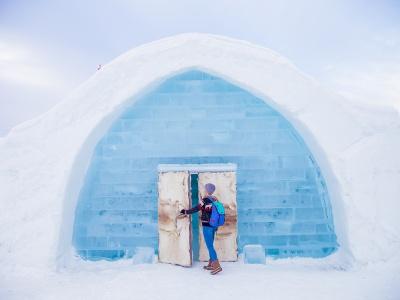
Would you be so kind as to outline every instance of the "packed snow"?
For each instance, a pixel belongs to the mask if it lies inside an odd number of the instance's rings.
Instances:
[[[398,300],[400,293],[400,274],[398,266],[382,263],[358,266],[345,270],[331,265],[306,259],[287,259],[275,261],[267,261],[265,265],[234,263],[222,263],[223,272],[213,276],[201,268],[201,264],[195,263],[193,267],[189,268],[165,264],[149,264],[135,265],[130,261],[86,263],[60,272],[44,272],[43,270],[31,269],[19,274],[13,273],[2,278],[0,288],[0,299],[28,299],[32,300],[61,299],[117,299],[166,300],[217,298],[222,300],[243,299],[316,299],[320,300],[335,299],[364,300],[368,299],[375,300],[379,299]]]

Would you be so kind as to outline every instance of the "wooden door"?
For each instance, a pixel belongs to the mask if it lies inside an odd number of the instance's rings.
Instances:
[[[237,244],[237,215],[236,192],[236,173],[231,171],[229,172],[209,172],[199,173],[199,178],[198,182],[199,188],[199,196],[202,198],[206,196],[205,187],[205,183],[213,183],[216,187],[214,194],[224,206],[226,215],[225,218],[225,223],[223,226],[219,227],[215,238],[214,245],[219,261],[237,261],[238,257]],[[201,220],[199,223],[199,261],[207,261],[209,258],[208,251],[205,244],[202,232]]]
[[[160,172],[158,179],[158,221],[159,243],[159,262],[169,263],[184,266],[192,266],[191,229],[190,219],[188,216],[182,217],[178,217],[180,210],[190,208],[189,185],[189,172]]]

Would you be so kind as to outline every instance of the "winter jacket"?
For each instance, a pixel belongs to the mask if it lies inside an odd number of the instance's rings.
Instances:
[[[184,211],[188,214],[192,214],[201,210],[201,216],[202,226],[206,226],[210,227],[211,226],[209,223],[211,215],[212,207],[212,206],[206,208],[206,205],[210,204],[214,201],[210,199],[213,198],[215,202],[218,199],[214,196],[207,196],[203,198],[202,197],[203,205],[200,204],[200,203],[196,206]]]

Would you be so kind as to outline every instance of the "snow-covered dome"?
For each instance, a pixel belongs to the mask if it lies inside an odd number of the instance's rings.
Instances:
[[[0,158],[1,236],[0,258],[3,266],[54,266],[58,263],[64,263],[73,251],[72,240],[75,210],[94,149],[116,119],[139,99],[168,79],[191,70],[198,70],[222,79],[242,89],[263,100],[289,122],[304,141],[320,168],[328,190],[339,248],[335,255],[339,261],[349,261],[353,258],[358,262],[385,260],[397,254],[400,237],[400,222],[398,217],[400,186],[400,122],[398,113],[392,108],[352,103],[333,93],[327,91],[315,81],[302,73],[286,59],[271,50],[248,43],[223,37],[203,34],[184,34],[153,42],[133,49],[104,66],[60,103],[45,114],[14,128],[8,136],[0,141]]]

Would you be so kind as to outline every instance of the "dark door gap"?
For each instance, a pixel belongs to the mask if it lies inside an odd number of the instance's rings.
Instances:
[[[199,261],[199,218],[197,213],[191,216],[192,220],[192,239],[193,259],[195,261]],[[192,207],[196,206],[199,202],[198,183],[198,174],[194,173],[190,174],[190,191]]]

